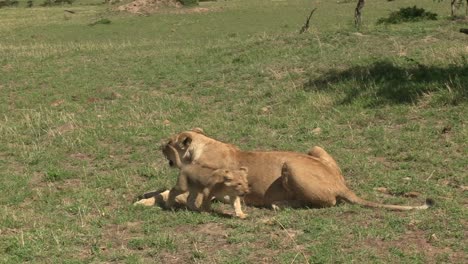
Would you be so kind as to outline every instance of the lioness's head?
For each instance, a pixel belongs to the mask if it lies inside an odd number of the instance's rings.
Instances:
[[[194,135],[204,135],[202,128],[194,128],[194,129],[177,134],[161,142],[161,149],[164,155],[169,162],[169,166],[173,167],[177,163],[176,158],[174,154],[174,150],[177,151],[179,157],[182,163],[190,163],[194,158],[195,148],[191,147]]]
[[[227,191],[226,195],[233,194],[239,196],[244,196],[250,192],[249,186],[247,178],[248,170],[246,167],[242,167],[237,170],[220,169],[215,172],[216,176],[221,178],[226,191]]]

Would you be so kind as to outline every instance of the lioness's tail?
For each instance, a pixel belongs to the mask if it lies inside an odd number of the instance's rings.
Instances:
[[[356,204],[357,204],[368,207],[380,208],[384,208],[392,210],[404,211],[409,210],[422,210],[427,209],[432,206],[433,206],[434,202],[432,199],[426,199],[426,201],[424,205],[416,206],[409,206],[397,205],[383,204],[372,202],[365,200],[359,197],[353,192],[350,190],[345,190],[339,197],[351,203]]]

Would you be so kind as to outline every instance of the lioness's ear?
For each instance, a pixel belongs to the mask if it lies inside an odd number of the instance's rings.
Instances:
[[[182,142],[182,146],[185,148],[186,148],[191,144],[192,140],[192,138],[187,136],[188,137],[182,138],[184,139],[180,142]]]
[[[204,134],[204,132],[202,128],[196,127],[197,128],[192,128],[191,131],[201,134],[205,135]]]
[[[218,169],[214,171],[212,175],[214,179],[215,177],[220,183],[220,181],[224,181],[225,174],[226,175],[228,174],[225,171],[225,169]]]

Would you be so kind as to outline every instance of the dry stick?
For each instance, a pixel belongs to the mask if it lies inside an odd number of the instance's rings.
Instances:
[[[202,254],[202,253],[198,248],[196,242],[193,242],[194,248],[196,253],[198,254]],[[195,258],[195,262],[198,262],[196,260]]]
[[[435,171],[434,169],[426,180],[426,182],[430,180],[428,179],[431,179]]]
[[[359,28],[361,25],[361,12],[365,4],[365,0],[358,0],[358,3],[355,9],[355,25],[359,30]]]
[[[451,3],[451,16],[454,17],[455,11],[455,5],[457,0],[452,0]]]
[[[451,13],[452,19],[455,15],[455,9],[457,8],[457,4],[458,4],[458,7],[462,5],[462,0],[460,0],[457,2],[457,0],[452,0],[451,3]],[[465,15],[468,15],[468,0],[466,0],[466,6]]]
[[[310,20],[313,14],[316,10],[318,8],[314,8],[310,13],[305,23],[302,27],[299,33],[300,34],[304,33],[304,32],[308,31],[309,27]]]
[[[294,238],[293,238],[282,224],[276,219],[275,220],[285,232],[288,236],[298,249],[303,256],[306,263],[307,264],[309,264],[309,262],[306,255],[305,254],[299,247],[297,243]],[[295,261],[296,257],[295,257],[292,263]]]
[[[296,254],[291,262],[291,264],[293,264],[295,261],[297,257],[300,253],[299,252],[297,253]]]
[[[26,246],[25,245],[24,236],[23,230],[21,230],[20,233],[21,237],[20,235],[21,243],[22,247]]]

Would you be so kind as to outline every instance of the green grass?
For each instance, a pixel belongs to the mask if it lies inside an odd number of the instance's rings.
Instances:
[[[354,1],[234,1],[200,2],[209,12],[174,12],[166,9],[148,17],[114,12],[97,1],[78,1],[71,6],[22,8],[26,3],[20,1],[20,8],[0,8],[0,210],[0,263],[99,262],[156,263],[163,259],[170,263],[305,263],[343,263],[351,261],[369,263],[463,263],[466,258],[467,196],[467,145],[468,52],[466,35],[457,32],[466,22],[449,19],[449,3],[432,1],[369,1],[364,9],[363,24],[359,33],[353,27]],[[350,187],[364,198],[388,203],[421,204],[426,196],[436,200],[436,206],[426,211],[402,213],[368,209],[346,204],[326,209],[289,209],[276,213],[267,209],[246,207],[249,218],[245,221],[207,214],[131,206],[137,196],[145,192],[169,187],[175,183],[177,172],[169,169],[159,149],[159,141],[172,133],[200,126],[211,136],[247,149],[268,149],[306,151],[313,145],[322,146],[337,159]],[[416,5],[438,14],[439,20],[379,26],[376,21],[401,8]],[[310,32],[297,34],[313,7],[319,7],[312,17]],[[376,192],[377,187],[386,187],[392,195]],[[422,193],[416,198],[403,197],[408,192]],[[228,205],[214,205],[218,208],[230,210]],[[321,133],[313,133],[319,126]]]

